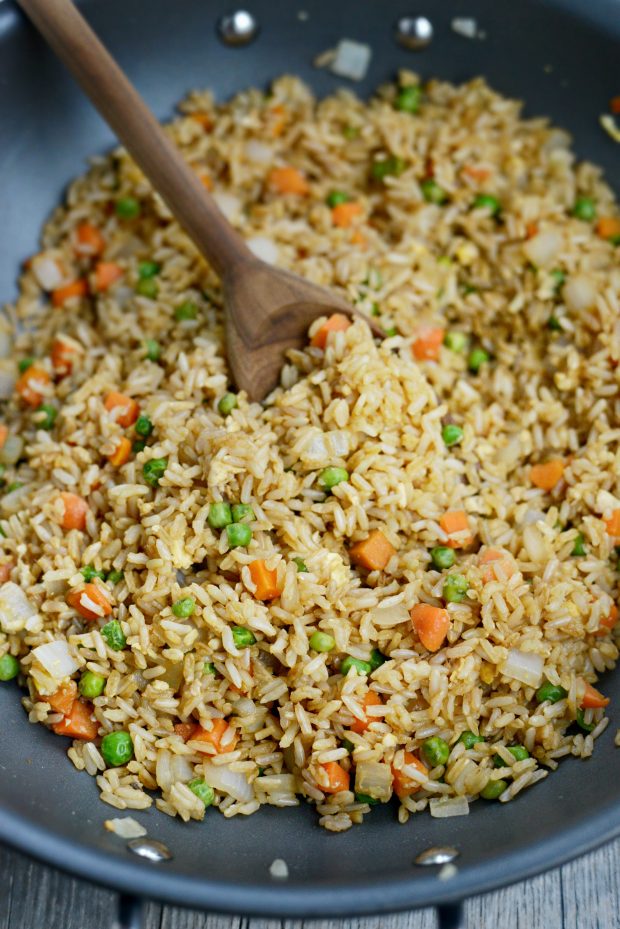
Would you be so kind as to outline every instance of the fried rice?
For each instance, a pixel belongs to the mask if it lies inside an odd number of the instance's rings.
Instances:
[[[426,808],[435,816],[462,815],[479,795],[504,802],[547,775],[565,755],[587,758],[607,724],[605,701],[591,686],[619,657],[614,632],[620,514],[620,269],[615,238],[603,234],[618,221],[618,206],[596,167],[575,161],[567,135],[476,80],[459,87],[433,80],[424,86],[419,104],[399,109],[399,94],[418,79],[405,72],[368,102],[342,91],[319,102],[292,76],[277,80],[268,94],[251,89],[220,106],[209,93],[191,93],[168,132],[256,254],[330,288],[378,319],[387,337],[376,341],[363,320],[325,337],[324,319],[312,325],[307,349],[289,353],[276,391],[261,405],[233,392],[225,359],[220,283],[123,149],[95,159],[44,228],[41,253],[27,262],[1,338],[0,391],[4,402],[0,654],[17,658],[28,718],[69,736],[70,761],[96,778],[102,800],[121,810],[156,806],[167,814],[200,820],[210,804],[228,816],[310,801],[327,829],[342,832],[395,794],[399,822]],[[420,603],[444,632],[433,642],[422,632]],[[377,562],[363,553],[379,532],[385,554]],[[297,190],[280,182],[292,170]]]

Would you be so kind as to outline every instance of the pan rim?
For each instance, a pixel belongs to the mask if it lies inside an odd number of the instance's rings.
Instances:
[[[245,884],[166,873],[164,864],[155,866],[104,850],[98,850],[62,837],[47,827],[29,822],[5,807],[0,807],[0,842],[64,873],[122,894],[205,912],[263,917],[298,918],[367,916],[454,903],[523,881],[560,866],[620,836],[620,808],[611,802],[595,814],[566,829],[556,831],[543,841],[502,855],[500,868],[491,860],[462,868],[447,882],[439,879],[436,872],[427,876],[401,877],[389,881],[381,880],[370,884],[315,882],[310,885],[301,883]]]

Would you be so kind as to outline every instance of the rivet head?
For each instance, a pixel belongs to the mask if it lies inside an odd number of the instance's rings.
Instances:
[[[217,31],[220,38],[225,44],[232,46],[242,46],[250,43],[257,35],[259,28],[257,20],[253,14],[245,10],[239,10],[223,15],[219,20],[217,26]]]
[[[403,16],[397,22],[395,28],[395,33],[397,41],[406,48],[414,50],[420,50],[429,46],[433,38],[433,27],[431,22],[426,16]]]
[[[172,859],[173,855],[166,845],[159,841],[147,838],[136,838],[128,841],[127,846],[132,852],[138,856],[153,862],[159,862]]]
[[[455,860],[458,856],[459,852],[456,848],[449,846],[434,846],[426,849],[419,854],[415,859],[415,864],[422,866],[439,866],[447,864]]]

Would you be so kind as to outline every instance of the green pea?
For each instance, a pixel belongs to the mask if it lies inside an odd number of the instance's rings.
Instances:
[[[459,736],[458,742],[464,744],[466,749],[472,749],[476,744],[486,742],[485,738],[480,735],[477,735],[470,730],[466,730]]]
[[[238,404],[237,397],[234,393],[228,393],[224,394],[218,403],[218,410],[222,416],[228,416]]]
[[[36,411],[38,415],[37,422],[38,427],[48,431],[50,431],[53,427],[59,411],[51,404],[47,403],[43,403],[38,407]]]
[[[79,691],[81,695],[89,699],[93,699],[100,696],[104,691],[106,680],[102,675],[89,671],[85,671],[82,675],[78,687]]]
[[[334,466],[325,468],[318,476],[318,482],[321,487],[325,489],[331,489],[340,483],[345,482],[349,480],[349,475],[347,470],[341,467],[336,467]]]
[[[145,481],[152,487],[156,487],[164,474],[168,464],[168,458],[155,458],[145,462],[142,468],[142,473]]]
[[[135,197],[124,197],[117,200],[115,206],[116,214],[122,219],[133,219],[138,218],[141,214],[141,204]]]
[[[145,357],[149,360],[155,362],[159,360],[161,353],[161,347],[157,340],[153,339],[148,339],[144,341]]]
[[[539,703],[546,702],[555,703],[567,697],[567,691],[562,687],[558,685],[553,685],[551,682],[545,681],[538,689],[536,693],[536,698]]]
[[[133,743],[130,734],[125,731],[115,731],[104,736],[101,742],[100,749],[102,755],[107,765],[111,767],[118,767],[126,764],[132,759],[134,754]]]
[[[585,539],[583,533],[579,532],[574,540],[574,544],[573,548],[571,552],[571,556],[583,556],[587,553],[584,545]]]
[[[110,649],[117,651],[123,650],[126,645],[126,637],[118,620],[111,620],[100,629],[102,635]]]
[[[556,294],[565,282],[566,278],[565,272],[560,269],[555,269],[550,272],[550,275],[554,282],[554,290]]]
[[[439,765],[445,765],[449,757],[450,752],[450,748],[447,742],[442,738],[435,736],[425,740],[422,746],[422,753],[431,767],[435,767]]]
[[[176,321],[194,320],[197,318],[199,310],[197,304],[192,301],[186,301],[174,310],[174,317]]]
[[[340,666],[340,671],[343,676],[347,675],[351,668],[355,668],[360,674],[369,675],[372,671],[371,663],[357,659],[351,656],[346,656]]]
[[[225,502],[218,502],[210,504],[207,520],[210,527],[216,529],[220,529],[225,527],[233,522],[232,512],[229,504]]]
[[[326,199],[327,205],[332,208],[344,203],[349,202],[350,198],[348,194],[342,191],[334,190],[329,193]]]
[[[475,209],[487,209],[491,215],[496,216],[500,213],[501,207],[499,200],[495,196],[488,194],[480,194],[475,197],[473,205]]]
[[[151,261],[143,261],[139,263],[138,270],[139,279],[146,279],[154,277],[160,272],[160,266],[157,262]]]
[[[23,487],[24,483],[20,481],[14,481],[7,486],[6,491],[8,494]]]
[[[547,320],[547,328],[552,331],[562,331],[562,327],[560,319],[553,313]]]
[[[0,660],[0,681],[5,682],[14,679],[18,674],[20,670],[20,666],[18,660],[13,656],[7,653]]]
[[[377,670],[381,665],[385,663],[388,659],[378,648],[374,648],[371,653],[369,662],[372,671]]]
[[[371,306],[371,310],[370,312],[371,316],[375,317],[379,317],[381,314],[380,308],[378,303],[374,302],[373,302]]]
[[[214,663],[210,661],[205,661],[203,667],[203,674],[216,676],[217,672]]]
[[[132,444],[132,451],[135,455],[141,452],[147,447],[146,441],[142,440],[135,440]]]
[[[146,437],[150,436],[154,428],[153,424],[148,416],[144,414],[140,414],[137,419],[134,428],[136,433],[142,437]]]
[[[507,746],[508,750],[513,756],[516,761],[521,761],[530,757],[529,751],[523,746],[517,745],[515,746]],[[506,766],[506,763],[499,754],[494,754],[492,759],[494,767],[498,768]]]
[[[597,724],[595,722],[587,723],[585,721],[585,715],[584,710],[580,708],[577,710],[576,719],[576,723],[581,729],[587,733],[589,733],[593,731]]]
[[[320,631],[315,631],[309,639],[309,646],[316,651],[321,652],[330,652],[335,646],[335,639],[330,635]]]
[[[244,547],[248,546],[252,538],[252,530],[247,524],[241,523],[231,523],[225,527],[228,539],[229,546],[232,548],[237,547]]]
[[[447,331],[444,337],[444,345],[450,350],[456,353],[463,353],[467,346],[468,338],[464,333],[457,331]]]
[[[215,797],[215,792],[213,788],[205,782],[204,778],[197,777],[188,782],[187,786],[202,802],[206,808],[213,804]]]
[[[462,291],[465,296],[476,293],[478,292],[478,288],[470,283],[464,283],[462,286]]]
[[[363,793],[355,793],[355,798],[356,802],[371,805],[376,805],[380,801],[368,795]]]
[[[349,740],[344,737],[341,741],[342,748],[343,746],[349,754],[353,753],[355,747],[353,743]]]
[[[497,800],[503,792],[508,788],[508,782],[502,779],[494,780],[490,779],[480,793],[480,795],[483,799],[490,800]]]
[[[397,335],[398,331],[396,327],[391,327],[389,328],[384,330],[384,334],[386,338],[392,337]]]
[[[110,570],[105,579],[108,582],[114,585],[118,583],[122,580],[124,576],[124,572],[119,570]]]
[[[234,626],[232,629],[232,634],[235,646],[238,648],[246,648],[256,644],[256,638],[253,632],[246,628],[239,626]]]
[[[35,357],[25,357],[18,362],[18,368],[21,374],[24,372],[33,365],[35,361]]]
[[[575,217],[587,222],[594,220],[596,217],[597,210],[595,201],[589,197],[578,197],[574,204],[572,212]]]
[[[447,576],[444,582],[443,587],[442,594],[445,601],[455,603],[462,602],[466,595],[469,587],[468,581],[463,575],[457,574],[453,574]]]
[[[406,168],[406,164],[404,160],[395,156],[391,156],[373,162],[371,168],[371,174],[373,179],[381,181],[388,176],[400,176]]]
[[[462,441],[464,433],[462,428],[455,424],[446,424],[442,429],[442,437],[445,444],[448,447],[458,444]]]
[[[422,95],[422,88],[418,85],[409,85],[400,89],[394,101],[394,106],[397,110],[410,113],[417,113],[420,106]]]
[[[298,573],[307,573],[308,569],[305,563],[301,557],[294,557],[292,561],[296,564]]]
[[[80,572],[86,582],[91,582],[94,578],[98,578],[105,581],[105,572],[101,570],[96,570],[93,565],[89,564],[81,568]]]
[[[233,504],[231,508],[232,516],[232,521],[236,523],[250,522],[256,519],[254,512],[251,506],[247,504]]]
[[[172,607],[172,611],[175,616],[179,618],[188,618],[194,613],[196,604],[195,599],[190,596],[175,601]]]
[[[487,363],[490,359],[489,355],[483,348],[475,348],[470,352],[468,359],[468,368],[472,373],[477,374],[483,364]]]
[[[153,277],[148,277],[139,280],[135,288],[137,294],[153,300],[157,298],[159,289],[157,281]]]
[[[343,128],[342,132],[344,137],[348,140],[353,140],[359,137],[360,133],[360,129],[355,126],[348,125]]]
[[[430,552],[432,562],[435,567],[440,570],[448,568],[454,565],[456,558],[455,552],[452,548],[445,546],[435,546]]]
[[[419,184],[425,201],[433,204],[440,205],[446,202],[447,198],[447,192],[434,180],[429,178],[424,180]]]

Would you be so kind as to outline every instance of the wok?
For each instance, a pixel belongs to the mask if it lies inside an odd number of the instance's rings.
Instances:
[[[94,780],[75,771],[65,756],[66,743],[43,728],[29,725],[12,684],[0,688],[0,840],[80,877],[115,888],[123,894],[120,925],[138,926],[139,914],[130,897],[151,898],[214,911],[298,917],[367,914],[437,904],[445,927],[461,925],[457,901],[559,864],[620,834],[620,789],[613,709],[620,702],[620,675],[612,674],[603,686],[612,699],[612,721],[590,761],[565,760],[557,772],[507,805],[475,803],[468,817],[440,821],[424,814],[399,827],[392,806],[376,807],[363,825],[337,836],[320,829],[310,806],[281,810],[265,807],[252,817],[227,820],[213,813],[202,823],[183,824],[153,810],[136,816],[174,854],[170,861],[155,863],[135,857],[120,839],[103,830],[103,821],[115,813],[99,801]],[[247,0],[261,28],[256,40],[245,48],[223,45],[216,33],[218,18],[231,10],[231,0],[89,0],[81,8],[160,118],[170,117],[174,103],[192,87],[211,87],[221,99],[248,85],[262,85],[283,72],[297,72],[320,95],[331,92],[343,81],[312,66],[313,57],[345,36],[371,44],[374,56],[366,79],[353,88],[363,96],[402,66],[457,82],[482,73],[502,93],[525,99],[528,114],[548,115],[574,133],[578,154],[603,165],[611,182],[620,185],[620,148],[598,127],[598,116],[619,91],[617,64],[620,59],[620,3],[616,0],[518,0],[421,0],[410,7],[402,0]],[[35,251],[40,224],[58,201],[66,182],[83,170],[85,156],[112,146],[113,136],[11,0],[0,1],[0,298],[12,299],[20,260]],[[420,53],[405,49],[394,40],[394,21],[408,12],[428,15],[436,30],[432,45]],[[438,880],[437,869],[414,866],[415,855],[430,846],[450,844],[460,851],[457,874],[447,881]],[[452,32],[450,22],[456,15],[476,17],[487,38],[468,40]],[[269,867],[276,857],[286,860],[291,876],[284,882],[270,877]]]

